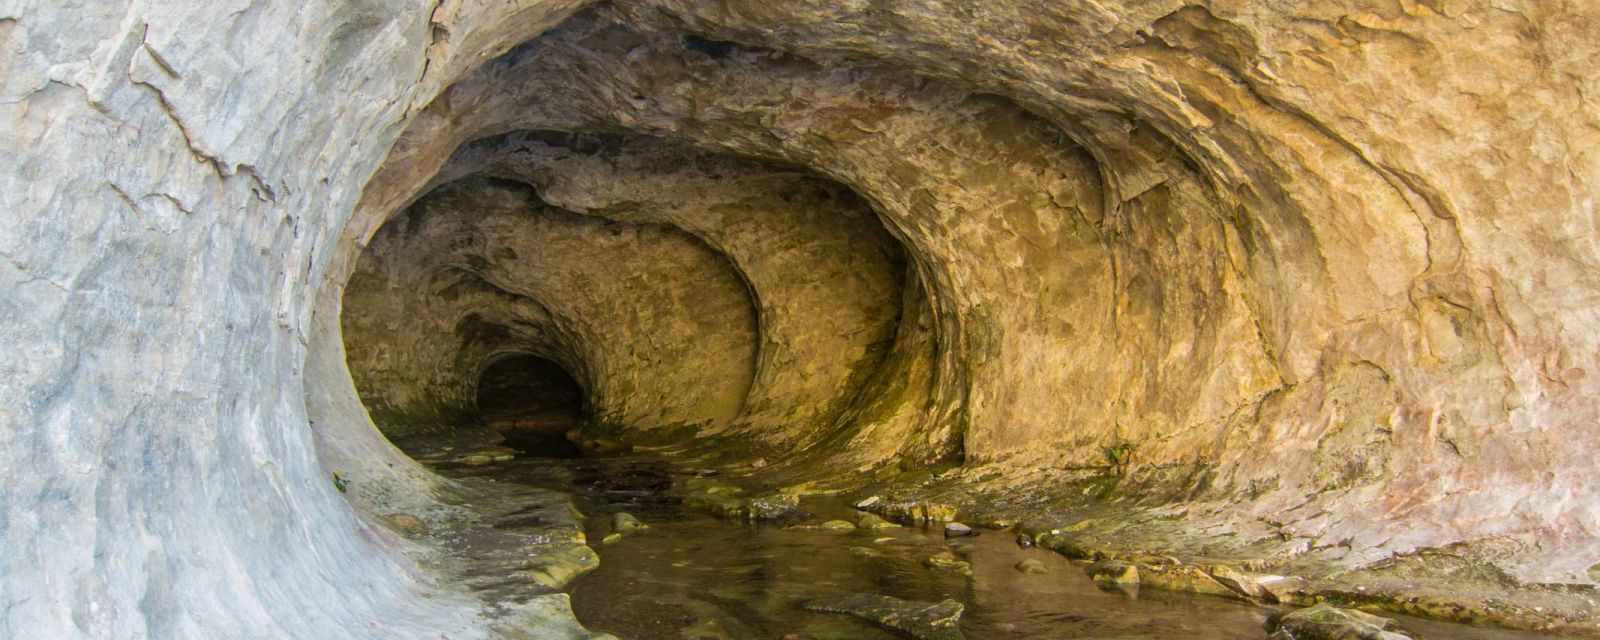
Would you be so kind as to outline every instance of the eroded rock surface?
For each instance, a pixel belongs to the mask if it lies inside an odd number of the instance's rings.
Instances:
[[[946,600],[938,603],[916,602],[875,594],[862,594],[858,593],[818,599],[806,602],[803,607],[813,611],[848,614],[865,619],[887,628],[905,633],[920,640],[962,640],[963,636],[959,627],[959,621],[964,608],[960,601]]]
[[[1139,551],[1228,556],[1307,574],[1364,570],[1393,600],[1444,612],[1454,592],[1417,577],[1471,580],[1580,603],[1517,612],[1516,625],[1595,630],[1593,603],[1581,605],[1600,556],[1600,471],[1587,444],[1600,438],[1595,192],[1600,189],[1599,8],[1582,2],[1478,1],[1180,2],[704,0],[66,3],[0,2],[0,345],[0,623],[0,637],[487,637],[489,599],[417,577],[433,550],[390,534],[384,514],[415,514],[434,528],[471,515],[439,501],[452,490],[384,438],[467,421],[480,367],[505,352],[536,352],[569,370],[615,446],[652,436],[713,448],[783,480],[875,481],[967,517],[1044,517],[1054,545],[1094,557]],[[551,621],[547,635],[583,633]]]

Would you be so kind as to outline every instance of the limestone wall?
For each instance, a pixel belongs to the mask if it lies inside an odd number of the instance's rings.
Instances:
[[[0,637],[484,637],[478,602],[419,573],[412,548],[363,518],[381,507],[433,508],[439,481],[397,452],[371,423],[348,369],[341,300],[364,285],[360,256],[387,221],[430,207],[427,193],[474,172],[531,186],[440,193],[476,207],[562,208],[561,225],[614,225],[659,238],[626,249],[694,257],[727,296],[679,300],[681,310],[755,318],[716,323],[719,346],[674,367],[629,369],[557,331],[518,337],[569,358],[575,370],[653,372],[615,402],[661,397],[686,374],[717,379],[677,417],[793,445],[795,458],[847,469],[945,458],[1022,474],[1096,462],[1109,444],[1136,443],[1136,469],[1203,469],[1190,493],[1322,545],[1347,545],[1356,564],[1409,550],[1498,535],[1513,543],[1503,567],[1521,579],[1588,583],[1599,554],[1597,377],[1597,246],[1600,9],[1580,2],[1442,0],[1211,2],[629,0],[594,9],[579,0],[84,3],[4,0],[0,15],[0,345]],[[817,327],[804,321],[825,296],[800,286],[776,248],[778,222],[743,232],[732,219],[664,206],[688,180],[680,167],[640,167],[653,153],[573,154],[551,145],[500,154],[465,145],[531,130],[654,139],[673,154],[739,156],[763,197],[795,190],[833,203],[774,208],[829,238],[818,252],[862,256],[867,274]],[[484,311],[546,328],[598,320],[567,295],[548,319],[512,304],[483,302]],[[660,421],[630,407],[617,414],[643,429]],[[820,341],[758,344],[769,337],[810,332]],[[735,195],[706,186],[695,202],[730,202]],[[758,256],[779,266],[771,282],[756,280]],[[417,358],[451,387],[443,359]],[[649,336],[645,324],[603,330]],[[350,339],[351,363],[372,355]]]

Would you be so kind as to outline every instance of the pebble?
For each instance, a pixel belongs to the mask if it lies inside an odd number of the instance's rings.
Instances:
[[[957,522],[950,522],[945,525],[944,529],[944,533],[947,538],[954,537],[962,537],[975,535],[974,530],[970,527],[964,524]]]
[[[1032,537],[1025,534],[1018,534],[1016,540],[1017,546],[1024,548],[1031,548],[1035,546],[1035,543]]]

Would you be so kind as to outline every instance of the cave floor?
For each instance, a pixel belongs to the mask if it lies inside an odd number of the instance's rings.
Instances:
[[[489,603],[509,605],[558,592],[570,594],[572,610],[587,628],[628,640],[750,638],[805,640],[906,638],[860,617],[805,610],[805,602],[847,594],[868,593],[928,604],[953,600],[965,607],[958,627],[965,638],[1259,638],[1274,607],[1207,595],[1097,583],[1086,570],[1091,565],[1044,548],[1019,546],[1015,531],[980,528],[974,537],[946,538],[940,525],[901,526],[867,516],[839,495],[800,494],[768,511],[757,513],[755,500],[733,500],[744,491],[715,469],[656,452],[584,457],[543,457],[510,447],[466,432],[451,439],[407,443],[406,449],[467,489],[469,505],[486,524],[449,535],[456,575]],[[1497,640],[1549,637],[1400,617],[1402,629],[1416,637]],[[636,517],[646,528],[619,531],[618,513]]]

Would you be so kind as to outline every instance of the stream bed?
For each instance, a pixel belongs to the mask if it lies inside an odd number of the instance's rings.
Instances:
[[[526,484],[570,493],[584,516],[589,544],[600,554],[600,566],[567,586],[577,617],[590,629],[611,633],[624,640],[891,640],[911,637],[849,615],[809,611],[801,607],[806,601],[851,593],[868,593],[927,603],[952,599],[965,605],[958,627],[966,640],[1082,638],[1140,640],[1258,640],[1267,636],[1263,626],[1272,609],[1223,598],[1137,588],[1102,587],[1089,578],[1082,566],[1050,551],[1019,546],[1012,532],[980,530],[975,537],[945,538],[942,529],[898,526],[874,529],[826,529],[819,523],[854,519],[858,513],[838,497],[805,497],[799,507],[807,515],[778,524],[730,521],[686,508],[672,487],[698,475],[654,457],[634,456],[557,459],[523,458],[481,466],[440,468],[447,475]],[[1402,629],[1419,639],[1522,640],[1549,637],[1402,618]],[[615,513],[630,513],[649,528],[611,536]],[[951,569],[928,561],[935,556],[964,560],[968,567]]]

